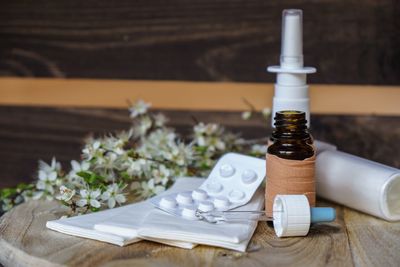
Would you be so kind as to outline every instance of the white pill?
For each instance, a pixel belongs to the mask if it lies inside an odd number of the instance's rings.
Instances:
[[[220,167],[219,171],[221,176],[225,178],[230,177],[235,173],[235,169],[232,165],[228,164],[224,164]]]
[[[196,217],[196,208],[194,207],[186,207],[182,209],[182,216],[186,218],[193,219],[197,218]]]
[[[243,191],[236,190],[232,190],[229,194],[229,196],[228,194],[230,200],[234,201],[238,201],[244,198],[245,194]]]
[[[217,193],[221,191],[223,187],[222,184],[221,184],[217,182],[211,182],[206,185],[206,186],[210,193]]]
[[[192,204],[192,201],[191,192],[182,192],[177,195],[176,199],[179,204],[187,205]]]
[[[198,200],[196,201],[206,200],[208,197],[207,193],[205,193],[207,192],[201,189],[197,189],[193,191],[192,194],[193,199]]]
[[[230,203],[227,197],[223,196],[219,196],[214,199],[214,203],[215,207],[219,209],[224,208],[230,207],[229,206]]]
[[[252,170],[248,169],[244,171],[241,176],[242,178],[242,182],[246,184],[250,184],[256,181],[257,177],[257,174]]]
[[[202,201],[201,203],[200,201],[198,208],[200,211],[207,212],[212,211],[214,208],[214,206],[212,202],[208,201]]]
[[[172,197],[170,196],[166,196],[168,197],[163,197],[160,202],[160,206],[166,208],[171,209],[175,208],[177,204],[175,199]]]

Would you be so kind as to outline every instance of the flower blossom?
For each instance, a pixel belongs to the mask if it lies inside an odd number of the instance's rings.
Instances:
[[[67,202],[69,201],[75,196],[76,192],[75,190],[67,188],[66,186],[62,185],[60,188],[60,195],[56,198],[59,200],[61,200]]]
[[[107,190],[103,193],[101,197],[103,201],[107,201],[108,206],[110,209],[115,207],[116,203],[120,204],[119,205],[127,201],[126,200],[125,195],[120,192],[122,192],[122,188],[120,188],[117,184],[113,183],[115,184],[108,185]]]
[[[81,199],[77,201],[76,205],[77,204],[79,207],[90,206],[88,207],[100,208],[101,205],[99,201],[98,202],[98,198],[101,194],[101,192],[99,189],[95,190],[89,190],[82,189],[80,192]]]
[[[56,185],[57,173],[56,171],[46,172],[42,170],[39,170],[38,176],[39,180],[37,181],[36,188],[40,190],[46,191],[51,194],[55,193],[54,192],[54,190],[53,186]]]
[[[151,105],[150,103],[147,103],[142,100],[138,100],[134,105],[129,108],[130,113],[130,117],[133,118],[139,117],[138,116],[146,113],[148,109]]]
[[[58,162],[57,162],[55,157],[53,157],[50,165],[47,163],[41,160],[39,160],[39,170],[41,170],[47,173],[55,172],[58,173],[61,171],[61,164]]]
[[[251,115],[252,117],[252,112],[250,111],[246,111],[242,113],[242,116],[241,116],[243,120],[247,120],[250,119]]]

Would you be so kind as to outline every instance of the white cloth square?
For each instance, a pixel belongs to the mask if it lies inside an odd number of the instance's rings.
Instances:
[[[95,229],[122,236],[129,234],[128,236],[138,235],[143,238],[151,240],[158,239],[167,240],[175,242],[185,242],[202,244],[221,247],[240,251],[244,252],[257,226],[257,221],[250,221],[230,223],[213,224],[202,221],[192,221],[170,215],[163,211],[154,208],[141,223],[141,226],[138,228],[132,224],[132,217],[121,215],[115,216],[112,220],[108,220],[101,223],[96,224]],[[249,203],[234,210],[261,210],[264,205],[264,192],[263,188],[259,188]],[[179,246],[176,243],[171,245]]]
[[[50,221],[47,222],[46,227],[53,230],[66,234],[97,240],[121,246],[137,242],[141,240],[137,234],[137,230],[141,224],[142,220],[146,217],[149,212],[155,208],[152,204],[147,201],[137,203],[128,205],[121,207],[84,215],[68,218]],[[196,189],[199,186],[204,182],[204,178],[191,178],[179,178],[171,188],[162,194],[168,194],[176,192]],[[130,227],[126,231],[120,232],[117,234],[104,232],[94,228],[95,225],[104,221],[109,222],[121,223],[125,223]],[[151,237],[147,239],[154,241],[186,248],[193,248],[195,244],[185,242],[165,240],[166,241]]]

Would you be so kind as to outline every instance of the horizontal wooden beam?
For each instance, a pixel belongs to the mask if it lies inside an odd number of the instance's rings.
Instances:
[[[231,111],[249,109],[242,99],[247,99],[258,110],[271,106],[273,91],[273,85],[260,83],[203,82],[167,81],[114,80],[82,79],[25,78],[0,78],[0,105],[14,105],[88,107],[122,108],[127,107],[127,100],[142,99],[152,103],[152,107],[166,109],[215,110],[224,110]],[[388,115],[400,115],[400,86],[369,86],[347,85],[328,85],[312,84],[310,88],[311,102],[311,111],[320,114],[365,114]]]

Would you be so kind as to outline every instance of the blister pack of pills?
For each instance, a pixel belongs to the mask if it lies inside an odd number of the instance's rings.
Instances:
[[[249,202],[265,177],[266,171],[265,160],[235,153],[228,153],[221,157],[203,184],[197,189],[153,198],[150,202],[159,208],[173,215],[194,220],[199,219],[196,215],[197,211],[207,212],[215,210],[222,211],[230,210],[243,205]]]

